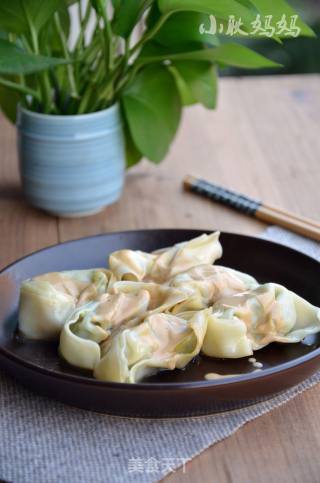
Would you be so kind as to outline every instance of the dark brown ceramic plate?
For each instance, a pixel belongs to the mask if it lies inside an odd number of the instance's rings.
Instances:
[[[320,368],[320,335],[313,336],[298,344],[273,344],[258,352],[256,358],[264,364],[262,372],[253,372],[254,368],[247,358],[238,360],[222,360],[199,357],[182,370],[163,372],[139,384],[107,383],[95,380],[89,374],[77,371],[61,361],[57,354],[57,345],[51,343],[22,341],[16,335],[19,288],[23,280],[44,272],[105,266],[108,254],[116,249],[129,248],[149,251],[193,238],[203,232],[194,230],[149,230],[113,233],[73,241],[51,247],[32,254],[14,263],[0,273],[0,367],[28,387],[39,393],[72,405],[91,410],[126,416],[151,417],[177,417],[204,414],[233,409],[266,399],[297,384]],[[283,284],[316,305],[320,307],[320,265],[317,261],[289,248],[256,238],[227,233],[220,235],[225,253],[219,263],[252,274],[261,282],[271,281]],[[206,381],[203,376],[209,372],[240,375],[222,380]]]

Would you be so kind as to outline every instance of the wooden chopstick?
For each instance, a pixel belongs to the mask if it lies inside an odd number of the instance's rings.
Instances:
[[[306,217],[300,216],[298,215],[283,209],[277,208],[270,205],[263,203],[264,207],[269,209],[280,214],[281,215],[285,215],[287,216],[303,223],[308,223],[308,225],[311,225],[317,227],[315,228],[320,228],[320,222],[316,222],[315,220],[310,219]]]
[[[277,208],[255,200],[248,197],[216,185],[205,180],[188,175],[184,180],[184,189],[190,191],[219,202],[235,209],[248,215],[253,216],[265,222],[278,225],[304,236],[320,242],[320,222],[303,217],[282,209]]]

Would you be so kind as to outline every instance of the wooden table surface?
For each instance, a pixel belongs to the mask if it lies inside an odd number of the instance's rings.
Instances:
[[[57,242],[117,230],[158,227],[181,227],[224,230],[257,235],[267,226],[252,219],[182,191],[182,178],[187,173],[199,175],[231,188],[276,205],[316,219],[320,218],[320,75],[287,77],[230,79],[222,79],[218,111],[210,113],[198,105],[186,111],[178,136],[166,160],[158,167],[144,161],[128,173],[125,191],[121,201],[93,217],[74,220],[59,219],[47,215],[28,206],[24,201],[19,188],[14,128],[0,117],[0,265],[3,266],[28,253]],[[232,436],[207,450],[187,465],[186,473],[176,472],[166,479],[167,483],[200,481],[204,483],[247,482],[293,482],[316,483],[320,481],[320,387],[316,387],[299,396],[284,406],[248,424]]]

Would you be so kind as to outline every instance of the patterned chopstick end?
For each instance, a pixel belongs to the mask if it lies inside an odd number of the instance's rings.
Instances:
[[[248,215],[255,216],[256,212],[261,206],[261,202],[256,201],[245,196],[231,191],[201,179],[189,175],[184,178],[184,189],[203,196],[235,209]]]

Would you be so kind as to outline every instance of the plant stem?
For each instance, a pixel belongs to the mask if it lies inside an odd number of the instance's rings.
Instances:
[[[88,81],[93,84],[94,84],[98,83],[99,79],[103,76],[104,76],[104,63],[100,61],[99,63],[99,57],[102,58],[100,57],[102,56],[97,56],[97,63],[94,73],[92,70],[92,76],[90,80]]]
[[[122,73],[123,67],[124,58],[119,57],[116,61],[116,64],[108,79],[108,82],[103,86],[102,87],[102,91],[100,92],[96,103],[104,100],[104,98],[109,96],[110,93],[114,93],[115,91],[115,85],[114,87],[115,82],[121,73]]]
[[[123,76],[119,83],[115,92],[115,96],[117,94],[123,89],[128,86],[136,75],[138,71],[142,66],[138,64],[134,64],[128,69],[126,77],[124,74]]]
[[[92,39],[90,45],[87,46],[84,50],[79,57],[79,60],[83,63],[91,63],[94,59],[97,53],[100,49],[99,40],[97,36],[96,37]]]
[[[153,38],[158,32],[167,20],[174,12],[169,12],[161,17],[158,21],[150,31],[145,33],[145,35],[134,45],[132,49],[130,49],[127,55],[127,60],[142,47],[145,43]],[[118,95],[122,89],[128,86],[137,73],[141,65],[134,63],[129,68],[127,72],[127,78],[124,74],[123,77],[120,81],[115,91],[115,95]]]
[[[123,60],[125,65],[127,64],[130,56],[130,37],[125,39],[124,57]]]
[[[22,43],[24,47],[27,52],[31,53],[33,52],[29,42],[26,37],[27,36],[22,35],[21,38]]]
[[[107,72],[109,72],[113,67],[113,37],[112,33],[111,26],[107,13],[105,9],[102,10],[102,14],[104,25],[104,29],[105,51],[105,61]]]
[[[82,114],[86,112],[87,110],[88,104],[90,100],[92,93],[92,85],[90,89],[90,87],[87,89],[82,97],[77,113],[78,114]]]
[[[104,98],[109,96],[109,94],[114,92],[114,80],[118,77],[122,67],[123,58],[120,57],[116,59],[113,71],[109,75],[107,83],[101,87],[102,90],[100,91],[100,85],[101,79],[100,79],[104,72],[103,72],[104,62],[99,64],[96,68],[95,72],[89,79],[84,91],[77,113],[80,114],[86,112],[94,112],[105,99]],[[93,104],[88,109],[89,102],[92,96],[92,92],[95,92],[96,94],[93,99]]]
[[[160,18],[153,28],[146,32],[141,38],[133,47],[130,51],[130,56],[131,56],[141,48],[146,42],[150,40],[156,35],[163,25],[167,20],[174,12],[174,10],[163,15]]]
[[[38,78],[42,95],[43,109],[45,113],[49,113],[52,104],[50,84],[49,79],[46,72],[40,72]],[[26,18],[28,23],[33,49],[35,54],[39,54],[39,47],[37,33],[35,29],[32,21],[26,8],[24,8]]]
[[[81,1],[79,1],[79,10],[80,26],[80,30],[78,38],[74,48],[75,52],[79,52],[80,48],[84,46],[85,34],[90,17],[91,13],[91,5],[90,0],[88,0],[87,3],[85,13],[83,17],[81,15]]]
[[[55,12],[54,17],[54,21],[57,32],[58,33],[61,45],[64,55],[67,60],[71,60],[70,54],[68,50],[67,41],[65,34],[63,30],[58,12]],[[71,96],[78,98],[79,96],[77,89],[74,73],[72,64],[69,64],[65,67],[67,68],[68,78],[69,83],[71,92]]]
[[[38,92],[30,88],[25,85],[19,84],[12,81],[10,81],[6,79],[0,78],[0,84],[6,87],[14,89],[16,91],[26,95],[30,95],[31,96],[41,102],[41,98]]]
[[[19,82],[22,86],[26,86],[25,78],[24,74],[20,74],[18,75],[19,81]]]
[[[101,52],[101,48],[98,36],[96,31],[91,41],[90,45],[88,45],[82,53],[77,59],[81,65],[81,68],[79,74],[82,79],[86,77],[89,72],[91,68],[93,63],[95,63],[98,57]]]

